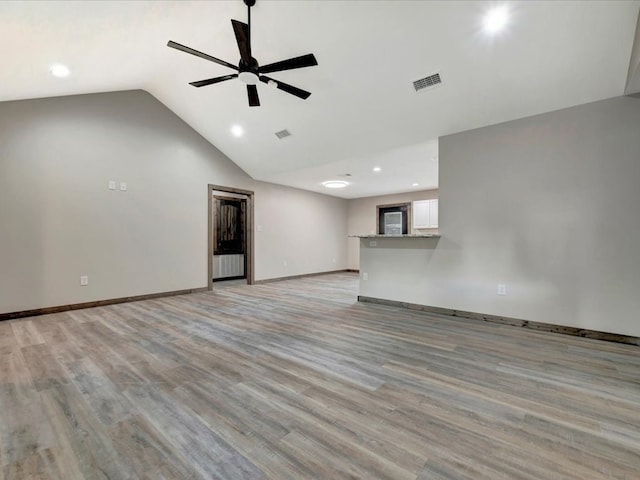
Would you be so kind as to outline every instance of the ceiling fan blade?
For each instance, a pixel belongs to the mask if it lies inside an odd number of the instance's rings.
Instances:
[[[232,75],[227,75],[203,80],[199,81],[190,82],[189,84],[195,87],[201,87],[213,84],[218,83],[238,77],[238,74],[230,74]]]
[[[264,83],[269,84],[270,80],[276,83],[276,88],[277,88],[291,94],[303,99],[307,99],[311,94],[310,92],[306,91],[285,83],[273,79],[265,76],[260,76],[259,79]]]
[[[247,86],[247,91],[249,103],[249,107],[260,106],[260,103],[256,85],[252,85],[250,84],[248,85]]]
[[[240,70],[237,66],[204,53],[183,45],[172,41],[167,42],[167,46],[199,57],[230,68],[236,70]]]
[[[249,26],[242,22],[233,19],[231,20],[236,38],[241,58],[245,64],[249,64],[251,57],[251,51],[249,33]]]
[[[259,67],[258,72],[261,73],[269,73],[293,69],[308,67],[318,65],[316,58],[312,53],[305,55],[285,60],[273,63]]]

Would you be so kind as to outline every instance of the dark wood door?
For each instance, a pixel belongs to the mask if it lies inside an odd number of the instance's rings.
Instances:
[[[245,254],[245,231],[246,225],[245,220],[246,204],[246,200],[236,198],[215,196],[215,216],[214,241],[214,255]]]

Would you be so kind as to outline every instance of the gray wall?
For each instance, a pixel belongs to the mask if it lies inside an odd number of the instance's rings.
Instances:
[[[264,230],[255,233],[256,280],[347,268],[346,242],[347,202],[336,198],[255,181],[153,97],[142,91],[109,93],[0,103],[0,313],[151,293],[203,287],[207,286],[207,183],[255,190],[255,220]],[[107,190],[108,180],[128,183],[127,192]],[[79,286],[79,275],[89,275],[89,286]]]
[[[369,280],[360,282],[362,295],[631,335],[640,336],[640,251],[640,99],[628,97],[619,97],[440,138],[439,241],[400,253],[394,248],[364,248]],[[506,283],[507,295],[497,296],[498,283]]]

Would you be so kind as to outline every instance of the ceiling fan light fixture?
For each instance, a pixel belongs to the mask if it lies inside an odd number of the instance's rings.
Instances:
[[[268,86],[273,89],[277,89],[278,85],[278,83],[277,82],[273,80],[269,80],[267,83]]]
[[[246,71],[238,73],[238,78],[244,83],[248,85],[255,85],[259,83],[259,79],[258,75],[252,72]]]

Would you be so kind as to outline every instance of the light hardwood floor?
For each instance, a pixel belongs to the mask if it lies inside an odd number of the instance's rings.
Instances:
[[[357,304],[357,275],[344,273],[257,285],[215,285],[215,291],[0,322],[0,471],[4,479],[331,479],[532,479],[640,479],[640,348],[463,319],[456,319],[371,304]]]

